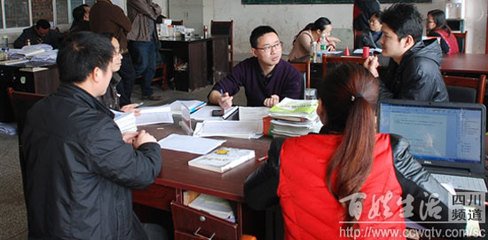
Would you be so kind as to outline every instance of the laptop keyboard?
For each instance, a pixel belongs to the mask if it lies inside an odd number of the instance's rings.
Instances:
[[[481,192],[487,192],[487,189],[484,180],[480,178],[467,177],[461,176],[448,175],[440,174],[432,174],[432,175],[438,182],[452,185],[454,189],[468,190],[472,191]]]

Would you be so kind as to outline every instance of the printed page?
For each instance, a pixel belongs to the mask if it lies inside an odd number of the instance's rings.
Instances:
[[[136,125],[139,126],[154,124],[161,123],[173,123],[173,119],[170,107],[166,106],[159,106],[157,107],[148,107],[140,108],[140,116],[136,116]]]
[[[227,140],[219,140],[204,138],[176,134],[172,134],[158,142],[162,149],[166,149],[170,150],[186,152],[197,154],[206,154],[224,143]]]

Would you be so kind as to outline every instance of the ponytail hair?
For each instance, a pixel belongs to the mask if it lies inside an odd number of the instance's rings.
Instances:
[[[324,123],[326,131],[342,133],[343,139],[330,161],[326,170],[326,180],[329,190],[338,201],[359,191],[368,176],[370,172],[373,160],[373,151],[375,143],[375,110],[378,97],[379,83],[363,66],[353,63],[349,63],[340,65],[328,74],[319,89],[319,97],[325,110],[327,122]],[[343,216],[345,221],[351,221],[354,217],[347,213]],[[340,203],[346,209],[347,203]],[[353,224],[346,224],[346,227],[351,227]]]

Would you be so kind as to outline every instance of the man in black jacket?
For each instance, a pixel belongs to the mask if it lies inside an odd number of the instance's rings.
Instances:
[[[122,134],[113,120],[113,114],[95,98],[104,94],[112,76],[113,58],[116,53],[108,38],[89,32],[78,32],[68,37],[58,54],[57,59],[62,84],[55,93],[37,103],[28,113],[22,139],[26,164],[26,197],[28,217],[29,239],[146,239],[147,237],[139,221],[132,211],[131,189],[144,187],[152,183],[161,170],[160,148],[155,138],[143,130],[137,133]]]
[[[380,77],[382,81],[380,99],[390,98],[399,99],[408,99],[420,101],[445,102],[449,101],[446,87],[439,69],[442,56],[442,52],[440,47],[436,40],[426,41],[421,41],[423,28],[422,17],[414,5],[410,4],[401,3],[393,5],[384,11],[381,17],[383,36],[381,42],[383,48],[382,55],[391,58],[385,73],[380,76],[377,69],[378,65],[378,60],[376,56],[370,57],[365,61],[365,65],[375,77]]]

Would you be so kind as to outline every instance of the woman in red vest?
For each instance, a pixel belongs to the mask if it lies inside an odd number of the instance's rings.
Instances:
[[[320,120],[324,125],[319,133],[284,140],[277,138],[273,140],[268,153],[269,160],[247,178],[244,188],[245,200],[250,207],[259,210],[265,209],[279,203],[282,209],[285,229],[285,239],[338,239],[342,238],[369,239],[406,239],[404,219],[407,217],[414,221],[427,221],[426,227],[444,228],[449,227],[457,228],[462,226],[451,226],[439,225],[434,221],[447,221],[448,215],[447,204],[451,195],[420,166],[408,151],[408,143],[398,136],[375,132],[375,112],[380,84],[365,68],[357,64],[343,64],[331,71],[319,88],[319,104],[317,110]],[[422,208],[427,203],[435,203],[435,213],[428,216]],[[372,232],[383,232],[385,235],[373,235]]]
[[[426,25],[427,35],[429,36],[436,37],[440,38],[440,42],[441,48],[444,54],[448,54],[449,55],[459,53],[459,48],[458,43],[456,38],[447,24],[445,17],[445,13],[442,10],[436,9],[428,12]]]

